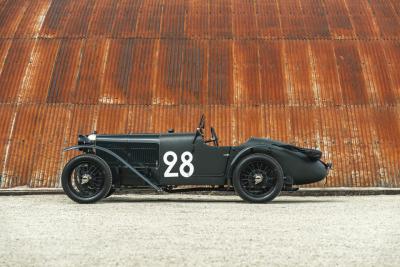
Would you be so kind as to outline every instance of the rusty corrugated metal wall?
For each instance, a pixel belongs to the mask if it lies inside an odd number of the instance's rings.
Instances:
[[[238,144],[251,136],[266,136],[302,146],[321,148],[325,152],[324,158],[336,165],[327,184],[320,183],[315,186],[400,186],[400,0],[150,0],[146,1],[132,0],[0,0],[0,164],[1,188],[25,185],[32,187],[58,187],[61,169],[71,155],[61,154],[62,147],[75,144],[78,133],[88,133],[95,129],[102,133],[147,132],[166,131],[170,126],[179,131],[193,131],[201,113],[205,112],[209,124],[215,126],[223,144]]]

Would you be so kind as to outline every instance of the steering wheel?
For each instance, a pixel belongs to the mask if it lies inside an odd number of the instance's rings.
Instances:
[[[215,146],[219,146],[218,139],[218,137],[214,128],[212,127],[210,128],[211,132],[211,136],[212,136],[211,140],[213,141],[214,145]]]
[[[198,127],[197,127],[195,136],[193,140],[193,144],[194,144],[198,136],[200,135],[204,138],[205,121],[205,117],[204,114],[202,114],[200,120]]]

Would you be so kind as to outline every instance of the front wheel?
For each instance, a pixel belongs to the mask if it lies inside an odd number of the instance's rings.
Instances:
[[[61,179],[63,189],[67,196],[76,202],[81,203],[93,203],[103,198],[109,193],[112,185],[112,173],[107,163],[101,158],[95,155],[89,154],[83,154],[71,159],[66,165],[63,170]]]
[[[234,188],[238,195],[244,200],[255,203],[264,203],[272,200],[280,194],[284,181],[284,176],[282,168],[276,160],[270,156],[263,154],[251,154],[240,161],[236,167],[233,174],[233,182]]]
[[[104,198],[107,198],[114,194],[116,190],[115,188],[111,188],[109,192],[108,192]]]

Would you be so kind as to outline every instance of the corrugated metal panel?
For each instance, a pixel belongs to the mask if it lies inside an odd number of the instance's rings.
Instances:
[[[70,114],[66,128],[65,146],[71,146],[77,144],[77,139],[79,134],[83,135],[84,134],[89,134],[97,129],[97,121],[99,109],[99,106],[95,105],[75,105],[71,107]]]
[[[356,186],[357,184],[361,184],[361,181],[368,186],[372,186],[371,181],[371,177],[377,175],[370,171],[375,166],[371,166],[371,163],[367,163],[369,159],[374,158],[373,154],[374,148],[371,146],[372,132],[373,127],[367,119],[370,115],[370,111],[368,108],[361,106],[354,106],[349,109],[347,113],[349,126],[349,142],[348,144],[351,148],[352,171],[351,176],[346,178],[346,185],[351,186]],[[362,142],[368,140],[366,147]],[[368,131],[364,131],[364,126],[367,126]]]
[[[12,42],[11,40],[0,40],[0,75],[3,69],[4,64],[7,57],[8,52]]]
[[[293,42],[285,42],[285,53],[286,77],[288,82],[287,87],[289,98],[289,103],[292,105],[310,105],[314,103],[314,97],[313,88],[311,83],[312,79],[311,67],[309,55],[308,45],[306,41],[295,41]]]
[[[279,12],[279,7],[278,2],[273,0],[269,1],[258,0],[255,2],[256,8],[256,15],[257,21],[258,33],[260,37],[269,38],[282,38],[282,32],[280,19]]]
[[[297,0],[292,1],[280,1],[278,2],[280,14],[280,18],[283,36],[290,39],[295,39],[304,38],[306,35],[305,25],[304,20],[302,15],[301,6],[300,2]]]
[[[380,0],[370,1],[371,10],[374,12],[377,24],[380,30],[381,36],[385,38],[389,38],[395,36],[399,37],[400,31],[400,22],[399,17],[392,5],[390,1]]]
[[[6,0],[1,0],[0,3],[0,11],[3,9],[6,3]]]
[[[35,142],[33,157],[29,160],[33,162],[32,169],[28,178],[28,185],[32,187],[53,187],[60,186],[59,182],[59,178],[61,174],[60,167],[60,162],[62,158],[62,155],[59,148],[63,146],[67,135],[66,128],[68,122],[70,118],[70,108],[64,105],[52,104],[50,105],[40,105],[38,113],[40,122],[35,124],[36,126],[34,132]]]
[[[50,6],[47,12],[42,25],[40,35],[42,37],[60,37],[64,36],[64,31],[67,24],[68,18],[70,17],[71,11],[76,3],[73,1],[68,1],[64,0],[62,1],[52,1]]]
[[[36,43],[35,47],[32,52],[29,63],[25,72],[25,76],[20,95],[21,102],[30,103],[45,103],[47,98],[48,92],[56,58],[58,50],[60,46],[60,41],[56,40],[48,39],[38,39]]]
[[[2,8],[0,12],[0,36],[3,38],[12,38],[26,11],[29,5],[29,1],[19,0],[13,1],[7,1]],[[30,12],[30,10],[27,11]]]
[[[117,9],[118,1],[110,0],[103,0],[101,1],[95,1],[91,16],[90,22],[88,28],[88,36],[93,37],[107,37],[111,36],[116,15]]]
[[[152,118],[152,107],[148,105],[133,105],[129,107],[129,110],[126,133],[149,133],[153,131],[153,126],[152,128],[153,123]]]
[[[233,29],[232,16],[233,18],[232,9],[232,4],[230,0],[218,0],[214,1],[209,1],[209,11],[210,9],[209,18],[209,30],[210,38],[220,38],[229,39],[233,37]]]
[[[175,131],[180,132],[184,131],[188,124],[182,122],[184,117],[187,117],[188,113],[188,110],[190,110],[191,106],[171,106],[165,105],[167,106],[154,106],[151,113],[152,117],[152,124],[151,131],[158,132],[165,132],[172,127]],[[192,111],[190,114],[192,114],[195,116]]]
[[[233,73],[234,66],[233,62],[233,42],[225,40],[221,41],[219,40],[217,41],[210,41],[209,44],[208,67],[208,76],[207,74],[208,82],[208,104],[227,104],[233,103],[234,96]]]
[[[37,129],[41,127],[43,118],[43,109],[41,110],[39,105],[21,105],[16,109],[17,114],[15,120],[12,124],[13,131],[9,146],[9,150],[6,162],[5,160],[2,176],[3,176],[2,185],[5,187],[9,187],[21,185],[27,185],[32,173],[32,167],[35,161],[35,149],[40,139],[40,135]]]
[[[254,42],[246,40],[239,41],[235,41],[233,45],[234,74],[234,78],[235,96],[234,103],[239,104],[256,104],[260,103],[261,98],[260,81],[259,73],[258,54],[258,49],[257,42]]]
[[[183,41],[179,40],[160,40],[159,43],[158,55],[157,64],[157,70],[162,68],[163,72],[157,72],[155,86],[155,97],[153,103],[162,104],[176,104],[178,101],[177,97],[180,95],[179,88],[181,68],[182,54],[182,46]]]
[[[18,27],[15,33],[14,37],[21,38],[37,37],[39,35],[44,19],[45,18],[51,3],[51,0],[44,0],[42,1],[27,1],[29,4],[26,11],[18,25]],[[8,2],[14,2],[13,0]]]
[[[133,0],[124,0],[122,1],[118,1],[117,10],[115,20],[117,23],[114,24],[113,32],[114,36],[123,37],[131,37],[136,35],[136,27],[139,14],[141,6],[141,1]]]
[[[208,107],[206,115],[208,119],[207,126],[211,126],[216,129],[219,140],[219,144],[223,146],[229,146],[233,144],[237,144],[237,135],[235,132],[237,128],[236,119],[234,112],[234,108],[228,106],[216,105],[212,105]],[[193,131],[193,123],[190,123],[188,131]],[[203,111],[203,109],[199,108],[197,109],[199,116]],[[206,136],[211,137],[211,133],[206,133]],[[195,122],[196,127],[198,122]]]
[[[79,1],[71,8],[65,27],[64,32],[64,36],[67,36],[71,38],[76,37],[86,37],[91,17],[92,11],[94,7],[96,1],[92,0],[87,0],[85,1]]]
[[[304,15],[303,20],[304,18],[304,24],[305,28],[306,36],[310,38],[329,38],[330,36],[329,25],[328,20],[326,15],[327,13],[324,6],[322,1],[318,1],[308,0],[304,1],[304,0],[300,2],[302,11]]]
[[[135,40],[131,39],[121,39],[119,40],[111,41],[109,46],[106,67],[104,74],[104,86],[102,86],[101,91],[100,100],[102,103],[117,104],[127,103],[128,94],[131,84],[131,73],[134,63],[134,51]]]
[[[161,27],[161,23],[163,11],[163,0],[148,0],[145,5],[143,4],[137,20],[136,32],[138,37],[156,38],[160,36]],[[188,27],[189,29],[189,24]]]
[[[265,106],[262,106],[262,118],[264,118],[264,123],[263,132],[265,136],[269,138],[284,141],[282,142],[293,143],[292,138],[291,127],[290,112],[290,108],[286,105],[269,105]]]
[[[274,42],[266,41],[259,41],[259,65],[260,77],[261,99],[262,103],[275,104],[288,104],[288,93],[286,89],[285,65],[284,50],[283,42],[278,41]]]
[[[392,89],[395,96],[395,102],[398,103],[400,102],[400,75],[398,75],[400,72],[400,61],[398,60],[400,57],[400,41],[395,41],[397,42],[385,42],[380,44],[382,45],[385,55],[386,61],[388,66],[390,79],[392,83]]]
[[[360,57],[362,63],[364,76],[367,83],[369,103],[380,104],[382,105],[387,104],[396,104],[396,99],[392,87],[388,65],[385,59],[385,55],[383,50],[379,42],[372,41],[370,42],[360,43],[359,46]]]
[[[185,42],[183,50],[182,60],[181,67],[182,65],[181,84],[181,94],[179,104],[195,104],[199,103],[204,104],[207,100],[207,68],[208,42],[201,40],[193,40]]]
[[[339,108],[330,106],[332,107],[327,107],[318,109],[317,116],[320,122],[319,123],[320,127],[319,134],[320,143],[319,145],[320,149],[324,152],[323,155],[324,159],[328,161],[332,162],[336,165],[333,170],[331,170],[329,179],[325,182],[327,186],[344,185],[343,178],[345,178],[349,175],[345,173],[347,172],[349,168],[337,167],[340,166],[346,166],[350,153],[346,152],[344,144],[344,138],[345,136],[343,131],[342,124],[343,120],[339,120],[338,118],[343,118],[343,108]]]
[[[47,96],[47,102],[52,103],[59,103],[72,102],[75,97],[76,93],[76,84],[80,65],[81,61],[81,50],[83,42],[84,41],[72,39],[70,40],[66,40],[60,44],[58,51],[56,60],[54,64],[49,88]]]
[[[206,113],[208,126],[216,127],[222,145],[237,145],[252,136],[265,136],[297,145],[318,148],[324,151],[324,159],[334,162],[335,168],[326,182],[310,186],[400,186],[400,105],[400,5],[398,1],[336,0],[244,0],[189,1],[185,0],[158,1],[66,0],[0,1],[0,118],[5,126],[0,129],[0,164],[2,187],[22,185],[58,187],[62,167],[76,152],[62,154],[61,147],[76,144],[77,135],[97,131],[101,133],[165,132],[170,128],[180,131],[194,131],[201,113]]]
[[[81,52],[81,59],[79,67],[79,72],[77,77],[75,94],[73,96],[73,103],[86,104],[96,104],[101,99],[100,92],[104,79],[105,70],[107,62],[107,58],[111,40],[92,40],[88,39],[83,45]]]
[[[253,136],[262,136],[263,128],[263,121],[262,110],[256,106],[243,106],[240,108],[236,108],[233,115],[235,119],[235,139],[237,145],[244,142],[249,138]]]
[[[9,104],[5,105],[0,105],[0,120],[2,123],[3,127],[0,127],[0,168],[1,172],[0,177],[0,186],[5,179],[4,175],[3,177],[4,164],[7,159],[9,154],[8,152],[8,148],[10,144],[10,138],[14,115],[15,105],[13,104]]]
[[[160,40],[158,51],[158,58],[154,59],[157,62],[156,73],[147,73],[150,75],[155,75],[156,79],[154,89],[153,103],[174,104],[185,104],[206,103],[207,93],[207,66],[208,42],[201,40]],[[148,67],[154,66],[150,60]],[[138,72],[139,77],[144,73]],[[143,58],[142,62],[146,62]],[[149,84],[146,88],[150,88]]]
[[[340,105],[343,104],[342,94],[341,89],[340,82],[338,74],[338,70],[334,48],[332,42],[323,40],[324,41],[320,41],[310,42],[311,58],[312,63],[313,67],[314,77],[315,82],[314,87],[318,95],[317,102],[324,106]]]
[[[257,25],[257,20],[254,1],[250,0],[242,0],[240,1],[232,1],[232,12],[233,16],[232,20],[233,24],[233,32],[235,37],[242,38],[254,38],[258,36]]]
[[[209,5],[208,1],[196,0],[188,1],[188,5],[185,24],[185,36],[192,38],[202,38],[209,37],[208,31],[209,29]]]
[[[161,37],[168,38],[180,38],[184,37],[185,23],[185,16],[187,9],[187,1],[165,1],[163,8],[162,20],[161,25],[162,25],[161,30]]]
[[[379,30],[376,23],[374,16],[373,11],[367,1],[363,1],[357,0],[358,1],[350,0],[346,0],[345,2],[348,9],[351,21],[354,28],[355,35],[360,38],[379,38]]]
[[[343,98],[344,103],[349,104],[361,104],[367,102],[367,95],[366,82],[363,75],[361,62],[359,54],[357,47],[357,43],[349,41],[342,41],[334,44],[335,53],[340,82],[342,90]]]
[[[388,107],[384,109],[374,110],[373,114],[373,122],[377,125],[374,140],[374,144],[379,150],[375,160],[380,163],[379,170],[378,168],[376,174],[379,179],[377,179],[376,184],[380,186],[399,186],[400,182],[398,178],[400,173],[400,166],[399,162],[400,148],[398,144],[398,138],[400,135],[400,125],[399,108]]]
[[[102,133],[108,133],[112,134],[121,133],[127,133],[127,123],[129,111],[129,107],[124,105],[103,105],[105,106],[100,106],[97,119],[96,128],[97,132]]]
[[[36,42],[32,40],[18,39],[14,39],[11,46],[8,50],[7,56],[4,61],[2,70],[0,76],[0,102],[7,103],[16,102],[17,100],[18,93],[22,85],[25,75],[27,67],[30,61],[31,53]]]
[[[342,0],[325,0],[324,4],[327,11],[327,17],[330,33],[332,37],[339,39],[348,39],[354,37],[354,32],[350,17],[344,1]]]

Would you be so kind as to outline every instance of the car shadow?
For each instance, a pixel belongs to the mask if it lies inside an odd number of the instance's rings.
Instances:
[[[319,198],[319,197],[312,199],[284,199],[280,200],[279,197],[271,202],[265,203],[249,203],[242,200],[240,198],[236,199],[211,199],[213,198],[208,199],[204,198],[200,199],[194,199],[189,197],[187,198],[178,198],[174,197],[166,198],[146,198],[145,196],[138,198],[124,197],[118,196],[116,197],[112,196],[103,200],[102,203],[231,203],[252,204],[250,205],[259,204],[267,204],[271,205],[278,204],[298,204],[309,203],[307,204],[314,203],[330,203],[343,202],[340,200]]]
[[[108,203],[128,202],[135,203],[150,203],[154,202],[161,203],[166,203],[170,202],[177,203],[244,203],[240,199],[236,200],[226,199],[228,200],[204,199],[193,199],[171,198],[167,198],[169,199],[161,198],[163,199],[145,198],[147,197],[140,198],[118,197],[119,198],[113,197],[109,197],[111,198],[105,199],[101,202]]]

